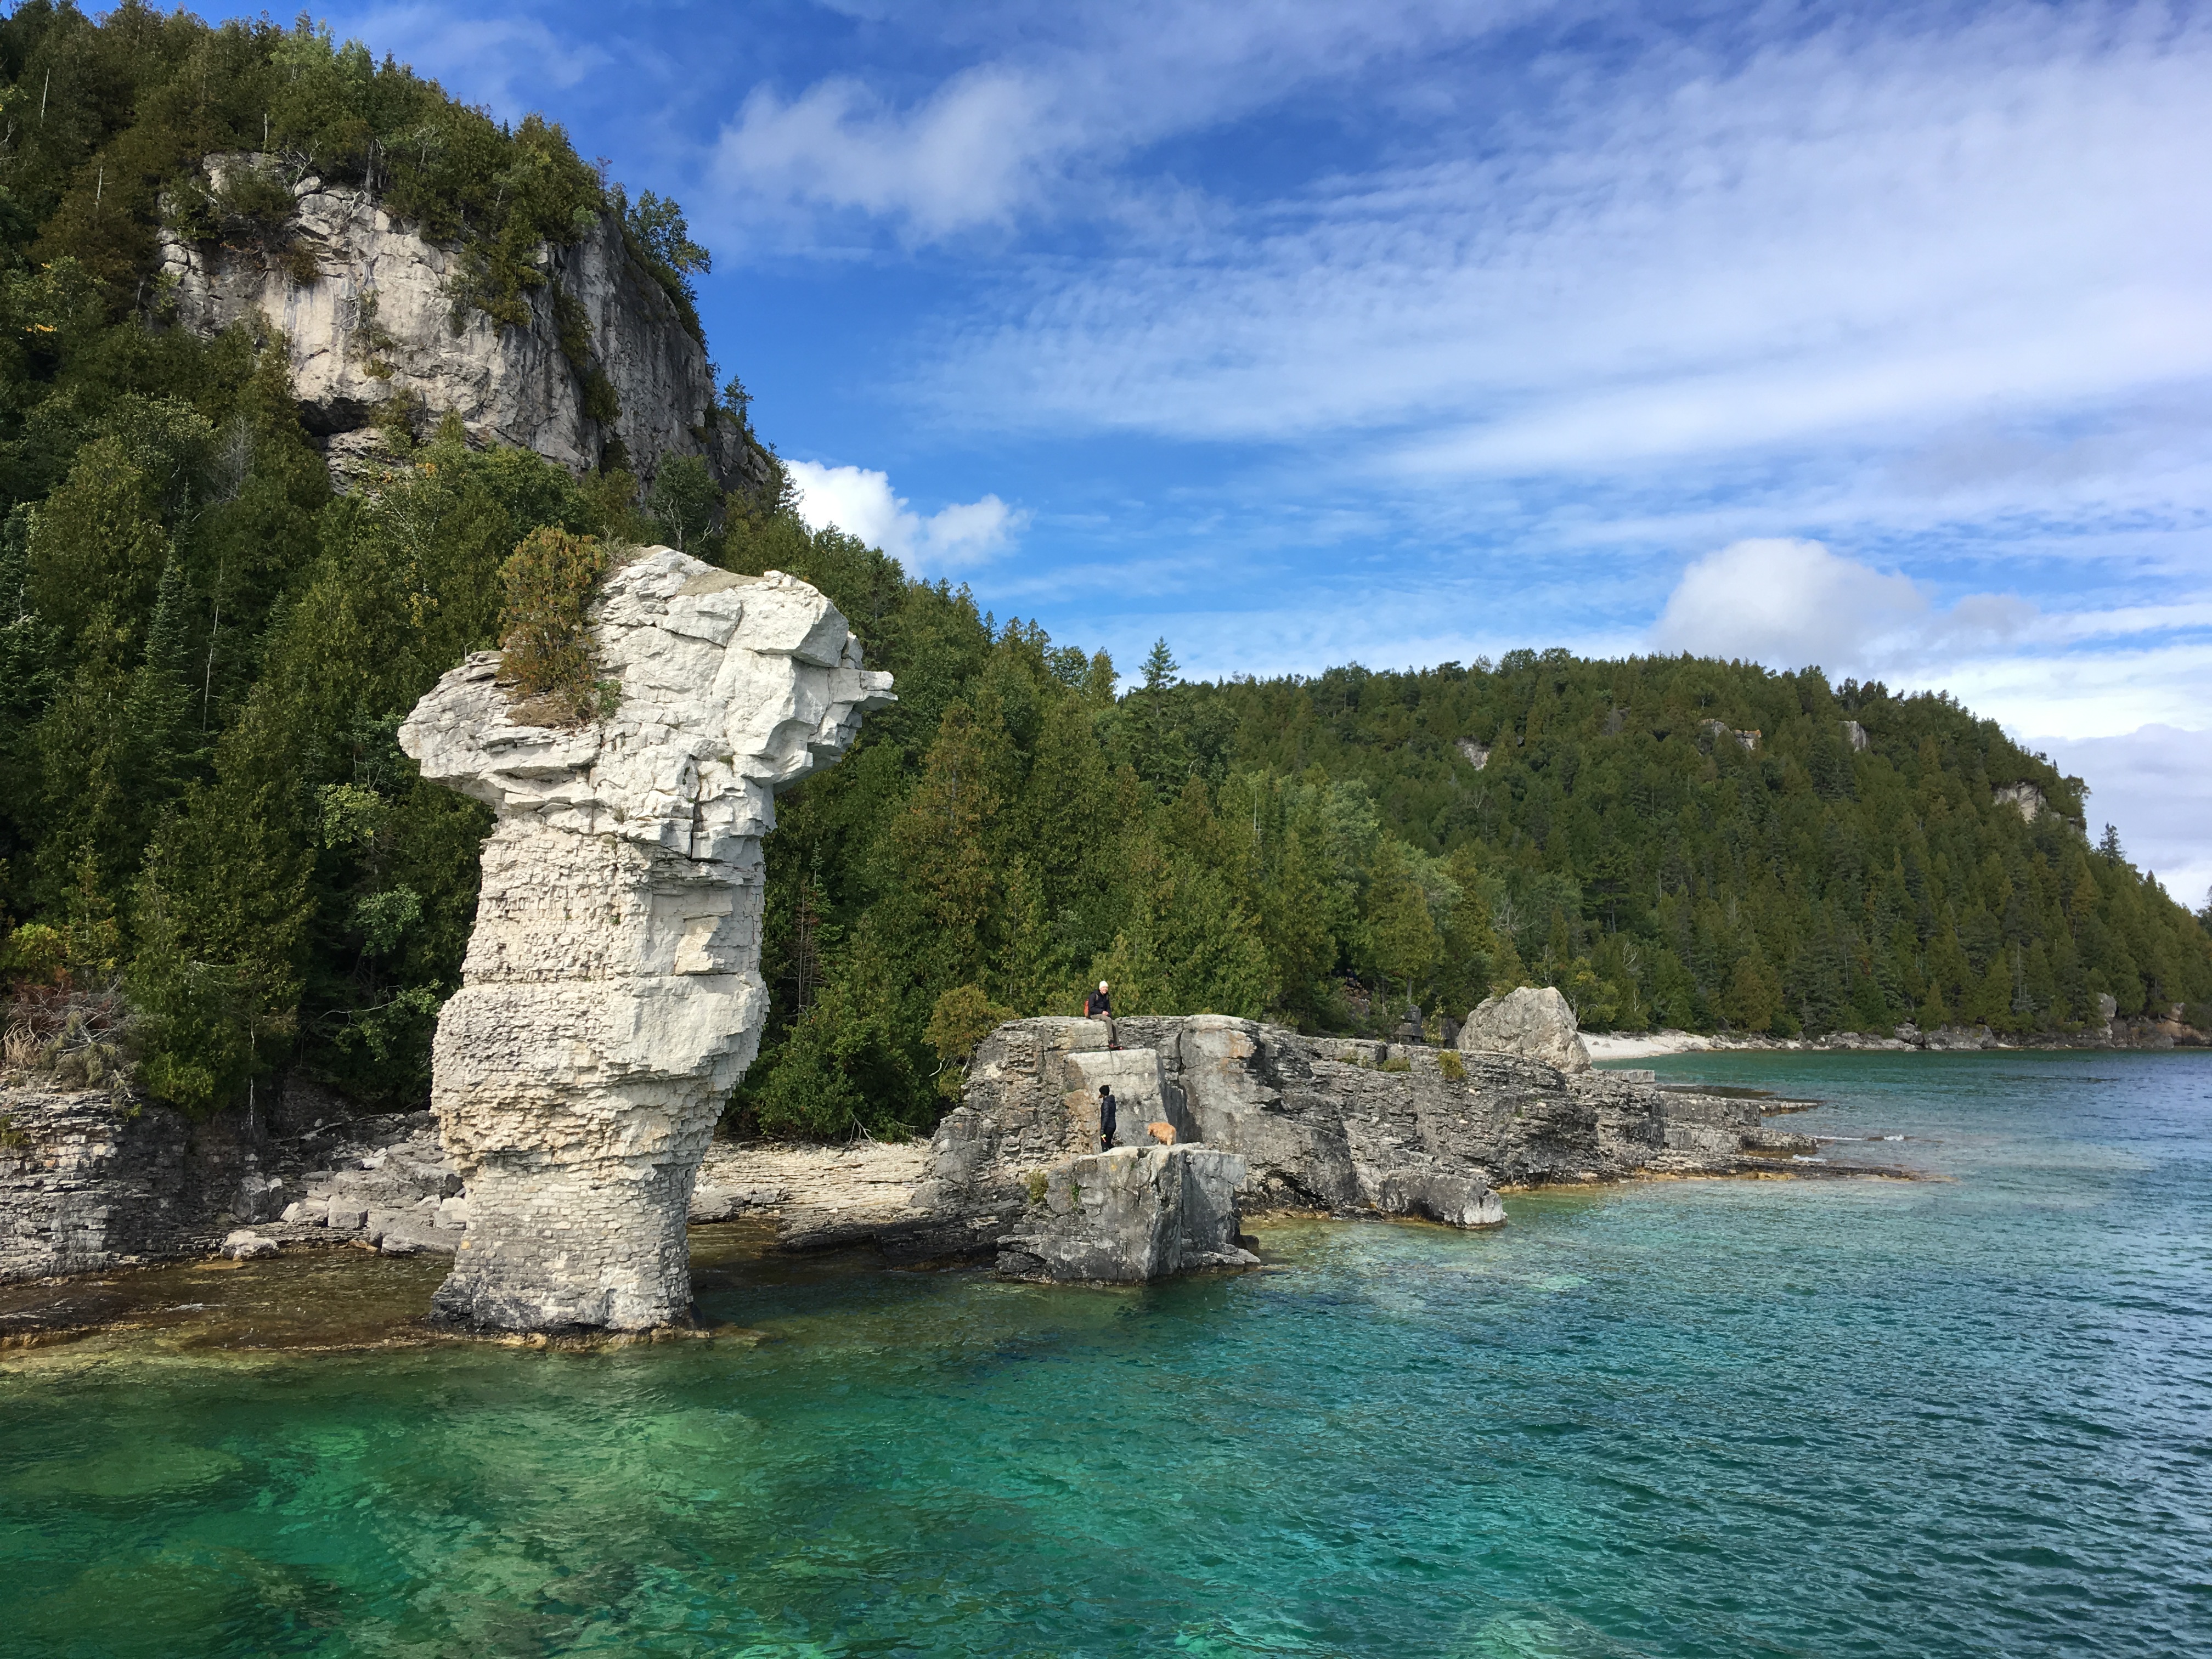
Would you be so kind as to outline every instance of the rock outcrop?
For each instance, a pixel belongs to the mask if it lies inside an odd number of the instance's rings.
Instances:
[[[379,419],[402,407],[418,428],[453,412],[475,443],[522,446],[580,473],[599,465],[616,440],[644,478],[671,454],[704,456],[725,488],[754,489],[769,477],[767,457],[732,421],[708,414],[716,398],[704,345],[689,331],[671,298],[629,252],[620,223],[603,212],[575,243],[540,251],[545,284],[522,295],[532,319],[526,327],[499,323],[465,301],[465,250],[428,241],[363,189],[328,186],[311,174],[291,184],[295,216],[269,240],[290,246],[293,259],[161,232],[158,276],[179,324],[207,335],[258,314],[285,335],[301,416],[342,479],[374,459]],[[202,164],[210,187],[242,167],[278,174],[274,157],[222,153]]]
[[[1505,1220],[1498,1189],[1657,1175],[1730,1174],[1796,1168],[1814,1141],[1767,1128],[1757,1099],[1658,1088],[1648,1073],[1566,1073],[1528,1057],[1302,1035],[1250,1020],[1196,1016],[1127,1018],[1115,1022],[1121,1049],[1108,1051],[1103,1022],[1037,1018],[1001,1024],[982,1041],[969,1066],[961,1104],[939,1124],[919,1182],[905,1193],[840,1206],[796,1206],[782,1215],[781,1242],[793,1250],[872,1244],[896,1261],[994,1259],[1002,1271],[1031,1278],[1129,1279],[1225,1264],[1241,1219],[1186,1225],[1179,1251],[1144,1242],[1166,1237],[1167,1194],[1139,1189],[1168,1165],[1129,1163],[1187,1155],[1183,1192],[1200,1170],[1234,1188],[1231,1204],[1211,1202],[1204,1214],[1224,1218],[1271,1211],[1419,1219],[1475,1229]],[[1115,1151],[1099,1153],[1096,1083],[1109,1074],[1121,1106]],[[1148,1121],[1177,1126],[1177,1144],[1162,1151],[1133,1149]]]
[[[866,671],[847,622],[814,588],[779,573],[744,578],[662,547],[647,550],[610,577],[594,622],[601,665],[620,683],[619,706],[606,721],[568,729],[525,724],[498,679],[498,654],[481,652],[445,677],[401,727],[400,744],[428,776],[486,802],[496,811],[461,988],[442,1009],[433,1052],[433,1106],[468,1197],[466,1234],[436,1307],[448,1319],[498,1328],[647,1328],[683,1317],[690,1302],[684,1224],[696,1174],[725,1096],[755,1056],[767,1001],[758,968],[763,891],[760,840],[774,825],[773,794],[838,757],[855,735],[863,711],[890,702],[889,675]]]
[[[1556,988],[1523,988],[1487,999],[1470,1012],[1458,1034],[1457,1045],[1462,1053],[1518,1054],[1571,1074],[1589,1071],[1592,1061],[1580,1037],[1573,1009]]]
[[[997,1271],[1012,1277],[1051,1282],[1141,1283],[1204,1268],[1255,1267],[1259,1259],[1241,1247],[1237,1195],[1248,1174],[1243,1158],[1210,1147],[1178,1146],[1128,1146],[1078,1157],[1054,1165],[1032,1182],[1031,1201],[1011,1232],[998,1241]]]
[[[212,1204],[244,1198],[228,1212],[234,1221],[258,1218],[237,1211],[260,1207],[264,1179],[253,1164],[198,1157],[188,1121],[165,1107],[143,1107],[112,1091],[49,1088],[28,1082],[6,1091],[0,1116],[0,1282],[91,1271],[214,1246],[224,1230],[203,1219]]]
[[[428,1113],[356,1117],[332,1096],[297,1082],[269,1092],[257,1115],[234,1114],[200,1122],[120,1090],[56,1089],[20,1073],[0,1090],[0,1282],[111,1270],[226,1249],[229,1235],[245,1229],[274,1246],[322,1242],[368,1243],[394,1254],[455,1250],[465,1211],[459,1179],[440,1147]]]

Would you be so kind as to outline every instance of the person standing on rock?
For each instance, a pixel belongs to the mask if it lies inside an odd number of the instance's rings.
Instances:
[[[1109,1049],[1119,1048],[1115,1030],[1109,981],[1101,980],[1096,991],[1087,995],[1085,1011],[1085,1018],[1104,1020],[1107,1029],[1107,1045]]]
[[[1109,1085],[1101,1084],[1099,1090],[1098,1110],[1102,1152],[1112,1150],[1118,1115],[1118,1103]]]

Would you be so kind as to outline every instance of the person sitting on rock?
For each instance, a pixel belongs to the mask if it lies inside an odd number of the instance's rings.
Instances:
[[[1104,1020],[1107,1027],[1108,1048],[1114,1049],[1120,1048],[1115,1030],[1109,981],[1101,980],[1096,991],[1087,995],[1085,1009],[1085,1018]]]
[[[1113,1148],[1118,1114],[1118,1103],[1109,1085],[1100,1085],[1098,1107],[1101,1143],[1101,1152]]]

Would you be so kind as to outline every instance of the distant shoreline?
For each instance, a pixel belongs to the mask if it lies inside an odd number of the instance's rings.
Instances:
[[[2132,1028],[2017,1037],[2002,1036],[1986,1027],[1948,1027],[1912,1038],[1841,1031],[1811,1039],[1726,1034],[1698,1034],[1674,1029],[1644,1034],[1581,1033],[1582,1039],[1594,1063],[1606,1064],[1696,1052],[1733,1050],[1912,1053],[2045,1049],[2080,1050],[2146,1050],[2209,1046],[2205,1034],[2170,1021]]]

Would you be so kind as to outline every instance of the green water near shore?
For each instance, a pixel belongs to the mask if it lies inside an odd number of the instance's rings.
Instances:
[[[763,1255],[744,1229],[701,1236],[701,1305],[723,1339],[580,1352],[427,1340],[412,1322],[438,1267],[351,1253],[72,1287],[100,1334],[0,1359],[0,1631],[19,1655],[1054,1654],[2212,1654],[2212,1056],[2169,1055],[1726,1055],[1662,1061],[1662,1073],[1823,1097],[1790,1127],[1847,1139],[1825,1155],[1922,1167],[1931,1181],[1674,1182],[1510,1197],[1501,1231],[1301,1222],[1261,1229],[1267,1272],[1127,1291],[1055,1289]]]

